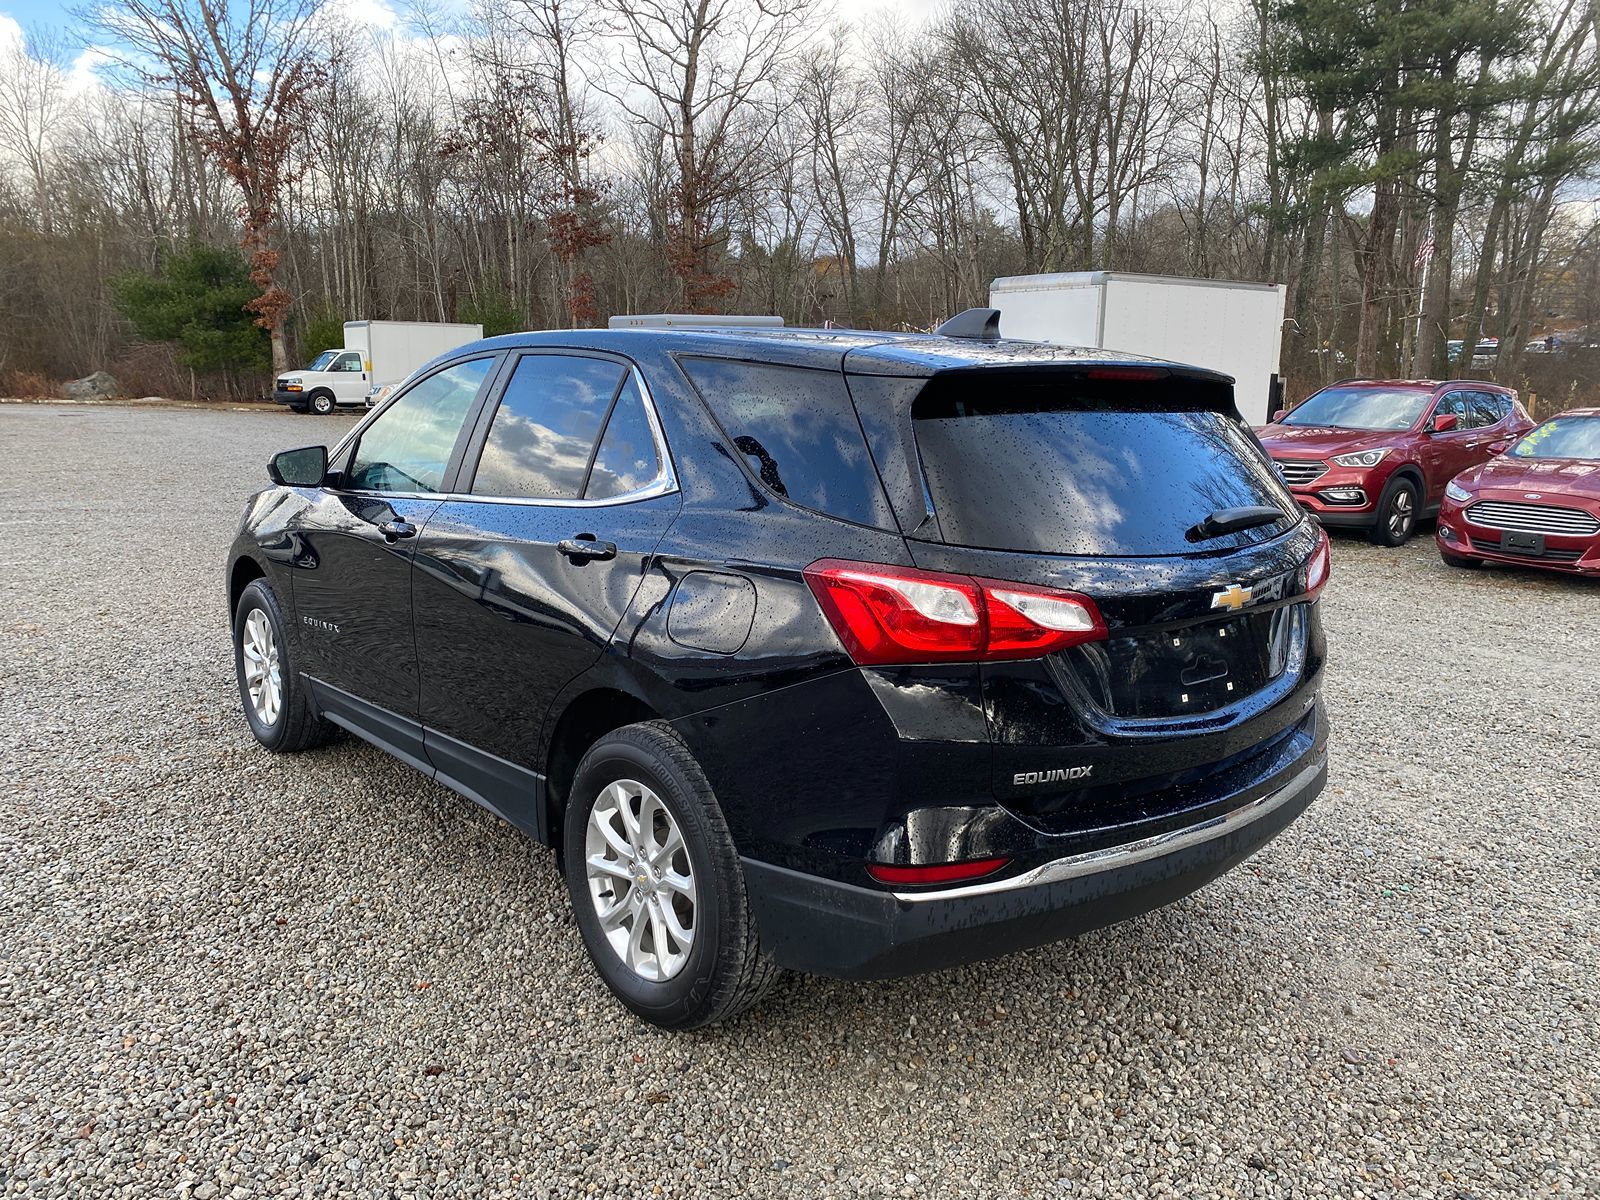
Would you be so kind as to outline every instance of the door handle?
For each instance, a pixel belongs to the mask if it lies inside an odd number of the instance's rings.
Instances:
[[[614,543],[598,541],[593,534],[579,534],[572,538],[564,539],[557,543],[557,550],[574,562],[609,560],[616,556],[616,547]]]
[[[418,528],[407,521],[402,517],[397,517],[378,526],[388,542],[393,543],[399,540],[412,537],[417,533]]]

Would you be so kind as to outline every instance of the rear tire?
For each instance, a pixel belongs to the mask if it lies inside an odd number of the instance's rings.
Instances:
[[[319,391],[312,394],[309,400],[310,410],[317,415],[329,415],[335,410],[336,404],[335,398],[331,393],[324,391]]]
[[[1405,544],[1415,532],[1420,504],[1420,490],[1409,477],[1398,476],[1391,479],[1382,492],[1376,511],[1376,520],[1369,533],[1369,539],[1375,545],[1397,547]]]
[[[266,580],[258,578],[246,587],[237,602],[233,625],[236,676],[245,717],[257,741],[269,751],[291,753],[319,746],[331,738],[336,729],[316,711],[294,667],[281,610],[273,590]]]
[[[609,988],[626,1007],[646,1021],[666,1029],[689,1030],[732,1017],[757,1003],[781,972],[761,951],[737,851],[711,787],[683,741],[663,722],[628,725],[605,736],[589,749],[578,766],[563,819],[563,866],[576,920],[592,962]]]

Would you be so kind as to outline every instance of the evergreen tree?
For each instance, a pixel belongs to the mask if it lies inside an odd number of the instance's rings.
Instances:
[[[270,343],[267,331],[255,324],[254,314],[245,308],[260,292],[251,280],[246,258],[236,250],[195,244],[170,257],[160,275],[127,272],[111,280],[111,289],[120,313],[132,323],[138,335],[146,340],[177,343],[179,360],[196,373],[265,371],[270,361]]]

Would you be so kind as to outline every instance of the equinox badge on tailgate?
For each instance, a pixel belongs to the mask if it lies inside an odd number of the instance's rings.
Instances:
[[[1053,769],[1044,771],[1022,772],[1015,773],[1013,777],[1013,786],[1020,786],[1033,784],[1084,780],[1092,774],[1093,764],[1061,769]]]

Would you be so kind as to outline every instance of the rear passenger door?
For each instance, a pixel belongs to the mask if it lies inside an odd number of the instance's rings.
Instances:
[[[520,824],[534,826],[541,726],[556,694],[602,655],[643,576],[644,567],[679,508],[679,497],[665,442],[641,376],[630,364],[611,356],[574,351],[522,353],[509,368],[501,395],[486,406],[464,460],[458,492],[440,505],[417,540],[414,594],[422,715],[429,758],[442,776]]]
[[[1480,426],[1478,431],[1481,435],[1477,461],[1482,462],[1504,450],[1511,439],[1511,404],[1508,397],[1496,393],[1478,392],[1473,395],[1474,406],[1480,417]]]

